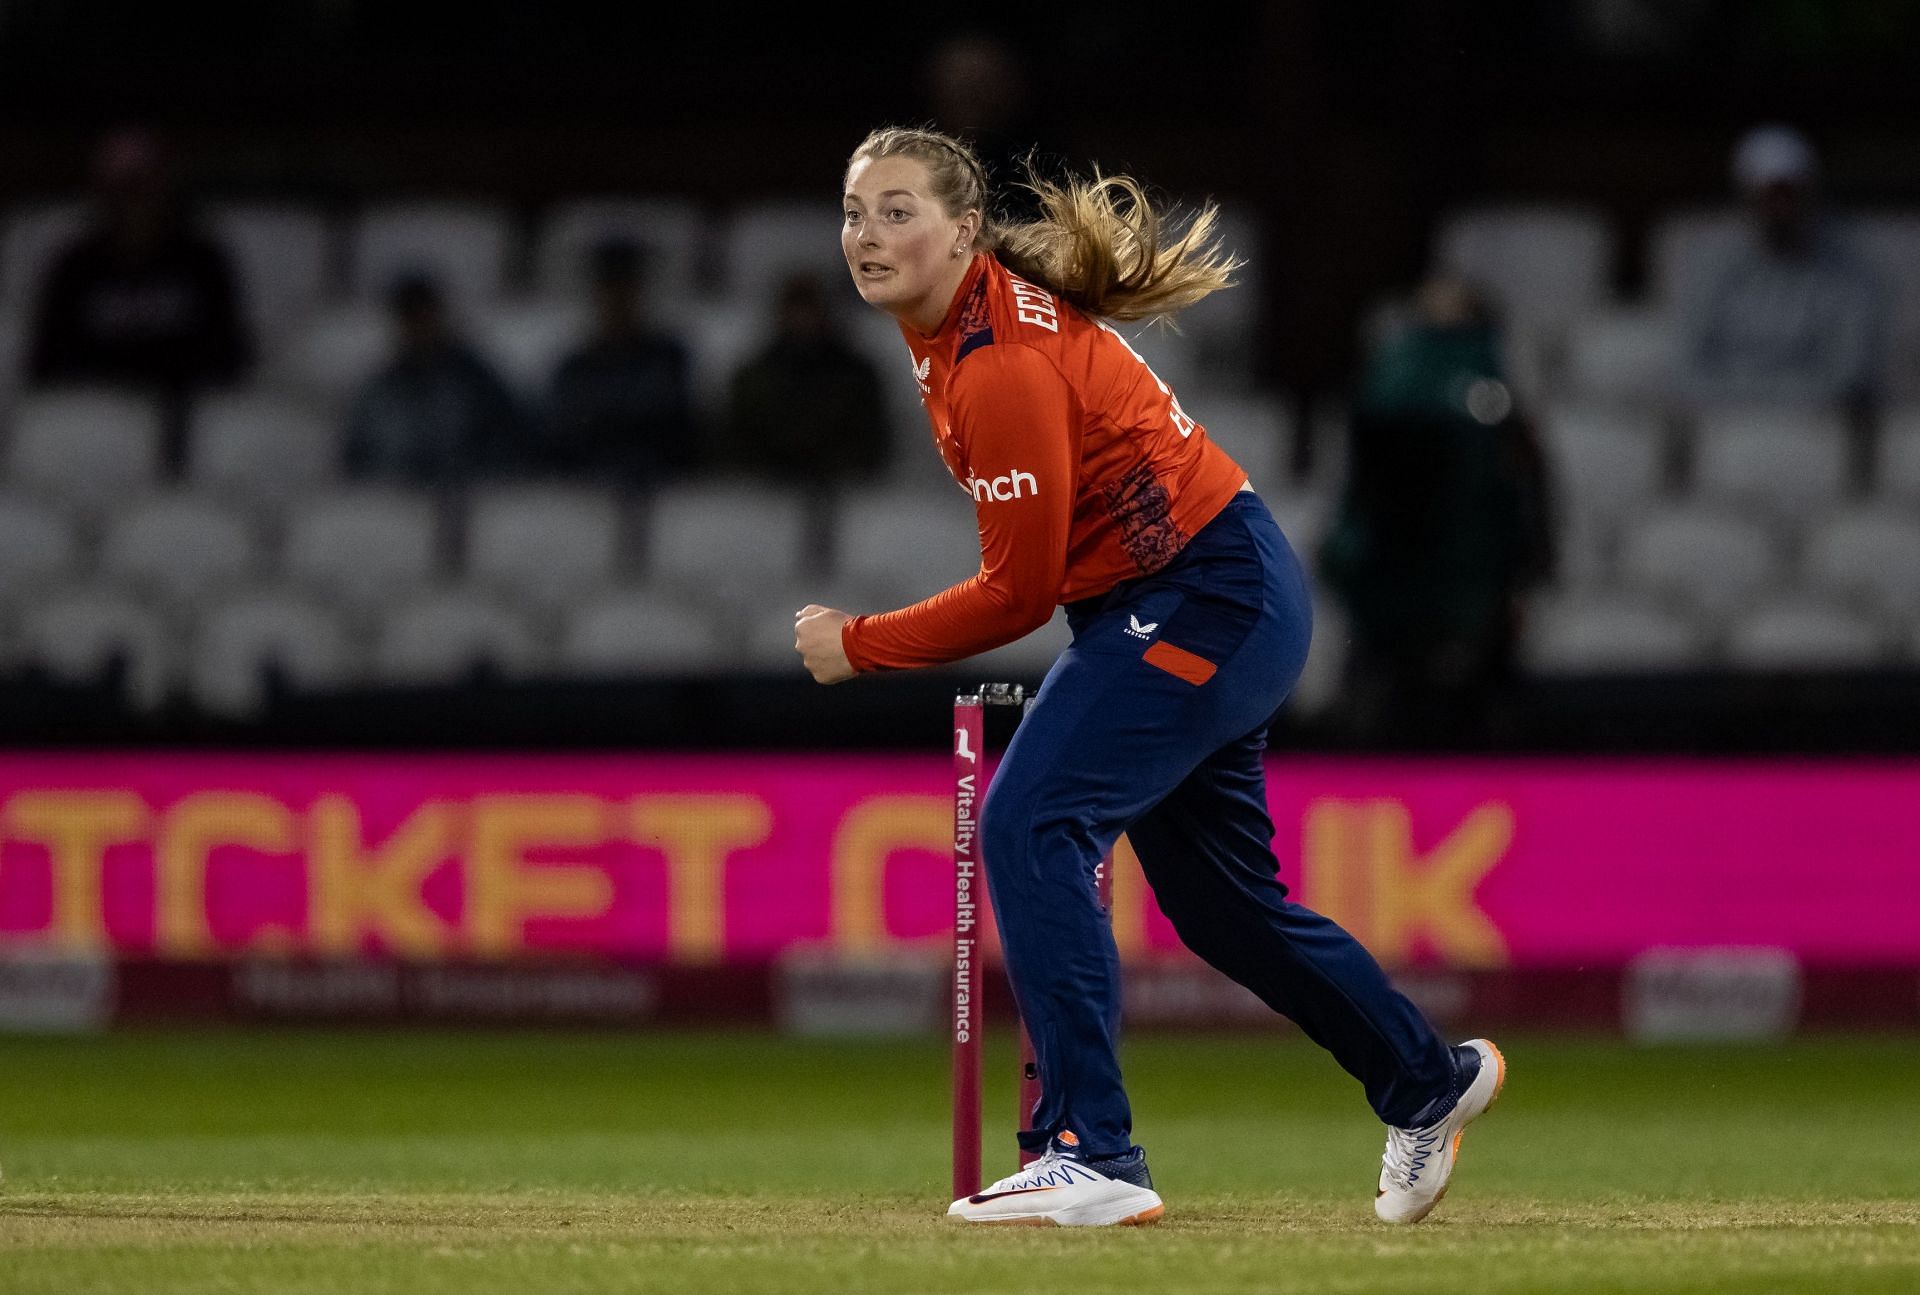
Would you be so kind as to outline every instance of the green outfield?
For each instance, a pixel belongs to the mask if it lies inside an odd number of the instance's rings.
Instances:
[[[1370,1202],[1380,1137],[1352,1082],[1297,1038],[1135,1037],[1126,1050],[1138,1128],[1169,1211],[1159,1228],[1097,1231],[961,1228],[944,1223],[949,1148],[944,1049],[936,1042],[802,1043],[765,1036],[282,1032],[129,1035],[71,1040],[0,1038],[0,1290],[10,1295],[188,1292],[783,1292],[992,1292],[1036,1289],[1162,1292],[1914,1292],[1920,1284],[1920,1039],[1813,1039],[1778,1048],[1653,1048],[1541,1038],[1501,1039],[1513,1069],[1502,1103],[1468,1135],[1453,1192],[1427,1224],[1399,1231],[1374,1222]],[[1009,1058],[989,1052],[989,1165],[1011,1169]]]

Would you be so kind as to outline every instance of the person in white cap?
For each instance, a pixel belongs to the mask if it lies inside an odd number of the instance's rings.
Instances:
[[[1697,289],[1681,302],[1683,394],[1700,403],[1784,403],[1839,406],[1854,413],[1873,405],[1881,385],[1888,296],[1885,280],[1822,216],[1819,201],[1819,163],[1811,143],[1798,131],[1783,125],[1762,125],[1744,135],[1732,155],[1732,178],[1751,216],[1750,235],[1715,274],[1696,276]]]

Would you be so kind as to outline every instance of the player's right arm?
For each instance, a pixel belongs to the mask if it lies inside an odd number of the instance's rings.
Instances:
[[[949,397],[954,429],[967,457],[981,546],[981,566],[975,576],[910,607],[877,615],[854,617],[841,629],[848,660],[858,672],[927,666],[958,660],[1009,643],[1040,627],[1052,616],[1064,578],[1075,485],[1079,406],[1050,358],[1026,347],[996,344],[971,354]]]

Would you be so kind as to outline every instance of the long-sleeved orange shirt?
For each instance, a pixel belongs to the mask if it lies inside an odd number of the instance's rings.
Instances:
[[[1018,639],[1047,622],[1057,605],[1105,592],[1123,580],[1160,570],[1226,505],[1245,480],[1245,472],[1211,440],[1118,333],[1016,276],[985,252],[977,254],[940,329],[929,338],[902,324],[937,444],[953,477],[975,502],[982,562],[974,577],[902,610],[851,618],[842,629],[843,646],[856,671],[934,665],[967,657]]]

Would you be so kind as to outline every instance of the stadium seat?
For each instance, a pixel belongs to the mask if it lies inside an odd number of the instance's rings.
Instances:
[[[836,577],[847,580],[898,585],[905,597],[925,596],[972,576],[979,568],[979,540],[974,508],[958,491],[935,495],[904,488],[877,487],[851,491],[839,497],[836,504],[835,544],[832,568]]]
[[[476,345],[494,362],[503,380],[524,400],[533,406],[543,402],[562,358],[584,337],[588,316],[577,303],[555,299],[528,299],[494,304],[476,312],[472,336]]]
[[[41,501],[0,495],[0,605],[17,604],[25,595],[64,584],[75,574],[81,561],[75,527],[60,510]]]
[[[1672,318],[1674,309],[1680,302],[1697,299],[1699,292],[1730,260],[1747,246],[1751,237],[1746,214],[1735,207],[1717,207],[1676,210],[1655,219],[1648,234],[1648,295],[1654,306]]]
[[[736,663],[745,668],[774,673],[796,672],[804,668],[794,646],[794,612],[811,602],[856,614],[891,610],[936,591],[937,587],[905,588],[902,582],[879,577],[804,571],[786,580],[757,587],[751,599],[738,599],[714,609],[729,640],[737,645]]]
[[[1521,655],[1531,671],[1544,676],[1587,675],[1679,670],[1699,666],[1707,659],[1710,637],[1695,619],[1670,609],[1655,600],[1629,595],[1559,595],[1540,599],[1529,609]]]
[[[386,599],[408,594],[431,582],[440,567],[440,524],[434,501],[427,495],[362,486],[315,498],[300,504],[289,519],[281,566],[286,576],[364,608]]]
[[[1778,561],[1773,533],[1751,518],[1704,506],[1672,505],[1649,515],[1624,533],[1619,568],[1623,583],[1630,589],[1675,600],[1680,605],[1713,613],[1725,612],[1749,600],[1776,581]]]
[[[837,202],[751,202],[730,211],[721,234],[720,274],[725,298],[769,312],[782,280],[801,270],[818,274],[830,291],[849,283],[849,272],[840,242],[842,217]]]
[[[32,310],[55,257],[87,227],[88,204],[83,201],[62,199],[23,205],[12,210],[5,218],[4,234],[0,236],[0,296],[24,310]]]
[[[1293,430],[1285,404],[1270,393],[1235,396],[1211,393],[1183,403],[1181,408],[1205,428],[1206,433],[1244,469],[1256,490],[1271,498],[1290,487],[1289,459],[1292,447]]]
[[[1671,321],[1657,311],[1640,308],[1602,309],[1572,320],[1564,354],[1564,394],[1577,401],[1647,406],[1663,400],[1670,392],[1673,375],[1671,366],[1674,337]]]
[[[1198,403],[1208,408],[1222,399],[1252,396],[1247,384],[1242,382],[1213,382],[1205,366],[1200,343],[1194,330],[1188,326],[1183,311],[1178,328],[1158,322],[1118,323],[1112,325],[1156,378],[1172,389],[1186,411],[1205,422],[1190,406]]]
[[[631,588],[603,593],[572,607],[563,624],[557,657],[562,672],[581,678],[626,678],[718,673],[735,665],[737,653],[718,620],[704,607],[655,590]]]
[[[1437,265],[1475,281],[1487,290],[1512,327],[1562,329],[1606,300],[1610,290],[1612,239],[1604,214],[1581,206],[1483,206],[1454,212],[1440,223],[1434,250]]]
[[[42,666],[53,679],[82,684],[103,682],[116,661],[125,666],[124,695],[128,704],[140,710],[158,709],[174,691],[178,652],[164,618],[143,599],[115,587],[87,586],[58,592],[23,608],[18,632],[22,656]]]
[[[806,503],[798,493],[747,483],[714,482],[680,484],[663,488],[652,497],[647,524],[647,567],[651,578],[710,593],[784,578],[799,570],[806,560]]]
[[[1179,363],[1169,363],[1163,375],[1183,400],[1203,405],[1213,393],[1245,394],[1257,384],[1261,327],[1265,312],[1265,285],[1270,275],[1265,230],[1257,210],[1249,203],[1230,197],[1219,198],[1218,232],[1221,247],[1245,262],[1233,275],[1234,287],[1211,294],[1178,315],[1179,345],[1190,351],[1184,374]],[[1157,369],[1162,360],[1155,349],[1161,345],[1150,336],[1142,352]]]
[[[1877,498],[1889,503],[1920,504],[1920,403],[1888,410],[1882,417],[1877,448],[1874,490]]]
[[[10,409],[14,403],[16,394],[27,381],[25,370],[31,325],[29,310],[24,304],[0,297],[0,409]]]
[[[579,302],[588,287],[586,259],[592,247],[603,238],[616,237],[631,239],[649,252],[647,279],[649,298],[660,304],[699,295],[705,223],[700,207],[689,199],[656,198],[652,199],[584,199],[560,203],[547,210],[538,227],[535,250],[537,285],[543,295]]]
[[[1839,500],[1847,486],[1847,432],[1839,418],[1824,411],[1774,406],[1712,409],[1701,413],[1693,432],[1691,479],[1695,496],[1705,501],[1760,508],[1783,520],[1801,517]]]
[[[773,321],[766,307],[728,302],[684,302],[675,307],[665,322],[677,332],[688,346],[692,395],[697,409],[710,423],[721,424],[727,416],[731,382],[735,371],[768,339]]]
[[[264,379],[341,407],[387,358],[392,342],[392,327],[383,309],[373,304],[348,304],[324,308],[301,325],[264,367]]]
[[[1897,398],[1920,399],[1920,212],[1866,212],[1850,218],[1846,227],[1864,256],[1870,259],[1889,279],[1892,295],[1886,350],[1888,387]]]
[[[211,211],[211,230],[227,250],[235,267],[238,289],[259,350],[269,354],[304,323],[330,294],[333,260],[329,224],[320,212],[289,204],[224,204]]]
[[[1337,515],[1339,500],[1333,493],[1323,488],[1300,487],[1291,489],[1271,489],[1260,492],[1300,560],[1311,570],[1317,563],[1320,550]]]
[[[405,685],[457,684],[484,667],[506,677],[525,676],[542,665],[543,655],[537,636],[520,614],[482,589],[447,586],[412,598],[387,610],[380,627],[373,654],[374,675],[382,682]]]
[[[464,564],[467,576],[479,585],[500,591],[520,600],[542,605],[566,600],[614,581],[621,561],[621,507],[613,491],[581,486],[514,485],[483,488],[470,497],[465,523]]]
[[[505,210],[482,204],[436,203],[375,204],[360,213],[352,226],[349,284],[353,295],[362,302],[381,303],[396,273],[423,268],[438,278],[457,314],[464,313],[500,298],[505,287],[512,234],[511,222]]]
[[[893,486],[935,494],[951,491],[955,485],[932,441],[929,421],[914,373],[912,357],[895,320],[883,312],[855,304],[841,314],[851,343],[874,364],[883,388],[891,445],[891,458],[885,478]],[[757,334],[748,333],[750,340],[757,340]]]
[[[1875,622],[1831,600],[1796,595],[1771,601],[1742,615],[1729,626],[1724,651],[1729,663],[1743,669],[1773,670],[1866,668],[1889,657],[1890,638]]]
[[[1885,614],[1903,617],[1920,615],[1920,520],[1910,508],[1851,508],[1824,516],[1808,527],[1801,565],[1801,585],[1811,593],[1859,598]]]
[[[946,672],[970,676],[982,681],[1011,681],[1037,686],[1058,656],[1072,641],[1064,611],[1056,610],[1049,622],[1020,640],[943,667]]]
[[[283,589],[270,589],[226,600],[202,617],[195,632],[189,675],[191,697],[208,712],[237,720],[257,716],[267,699],[268,671],[277,671],[287,684],[304,690],[342,686],[357,677],[354,644],[339,615],[320,602]]]
[[[1306,717],[1318,717],[1329,713],[1338,704],[1345,684],[1351,640],[1350,624],[1345,610],[1338,602],[1323,594],[1313,596],[1313,625],[1308,657],[1300,677],[1286,703],[1286,712]]]
[[[233,587],[253,576],[263,563],[259,542],[244,518],[220,504],[188,493],[170,493],[145,500],[108,519],[101,541],[98,570],[103,575],[127,587],[140,588],[167,601],[162,605],[185,612],[211,595]]]
[[[16,490],[46,495],[92,509],[145,491],[156,478],[160,465],[161,435],[159,412],[153,401],[110,389],[76,388],[37,392],[23,397],[15,408],[8,447],[7,483]]]
[[[1539,420],[1543,451],[1557,509],[1569,516],[1590,516],[1616,521],[1639,514],[1654,506],[1665,489],[1665,430],[1654,415],[1622,406],[1579,402],[1549,407]]]
[[[194,403],[189,431],[188,480],[197,487],[248,505],[272,507],[275,511],[291,500],[318,492],[333,481],[339,469],[341,428],[338,419],[317,403],[282,394],[242,391],[210,393]]]

